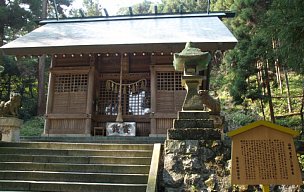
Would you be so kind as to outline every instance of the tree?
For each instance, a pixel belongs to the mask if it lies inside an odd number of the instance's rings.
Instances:
[[[150,1],[145,0],[141,3],[139,3],[132,6],[132,14],[136,15],[147,14],[152,14],[154,10],[153,6],[154,4]],[[130,13],[129,7],[123,7],[118,10],[118,15],[129,15]]]
[[[161,12],[166,13],[170,13],[189,12],[207,12],[208,2],[209,1],[197,0],[186,0],[182,1],[178,0],[162,0],[160,8]]]
[[[5,70],[0,75],[0,100],[7,100],[11,91],[18,92],[22,94],[23,103],[29,104],[21,110],[27,110],[23,114],[23,116],[29,116],[36,115],[37,111],[37,78],[38,80],[37,62],[36,58],[15,59],[11,56],[5,56],[0,53],[0,65],[4,66]],[[36,21],[42,18],[46,18],[45,11],[43,16],[42,7],[46,8],[46,3],[49,1],[43,0],[16,0],[12,1],[0,0],[0,46],[18,37],[27,33],[37,27]],[[71,5],[72,0],[57,0],[56,7],[61,8],[58,12],[60,17],[64,17],[64,5],[67,6]],[[49,17],[53,17],[52,12],[55,6],[47,6],[50,11]],[[43,81],[42,86],[38,89],[43,90],[45,83]],[[40,73],[39,77],[45,78]],[[44,6],[42,6],[42,2],[44,2]],[[44,70],[40,71],[44,74]],[[44,96],[44,93],[40,94]]]
[[[45,112],[45,106],[46,102],[45,93],[45,65],[46,55],[44,54],[40,56],[38,60],[38,112],[37,110],[38,115],[43,115]],[[41,15],[42,19],[46,19],[47,17],[47,9],[48,1],[46,0],[42,0],[42,13]]]
[[[187,0],[183,1],[179,0],[162,0],[161,2],[157,4],[157,12],[160,13],[176,13],[185,12],[183,13],[189,12],[193,12],[191,13],[198,12],[207,12],[208,2],[209,1],[201,0]],[[152,2],[147,0],[145,0],[141,3],[139,3],[132,6],[132,12],[134,15],[145,14],[151,14],[155,12],[154,6],[156,5]],[[128,7],[123,7],[125,8],[121,8],[118,12],[119,15],[127,15],[131,14],[128,12],[130,12]]]
[[[79,10],[80,9],[72,9],[70,12],[70,14],[76,17],[81,17],[98,16],[105,16],[106,14],[106,10],[103,8],[101,3],[97,0],[83,0],[82,2],[82,6],[83,8]]]
[[[265,34],[274,38],[279,42],[277,49],[278,49],[278,56],[281,61],[285,65],[289,68],[293,69],[297,73],[304,74],[304,62],[303,58],[298,55],[304,55],[304,36],[302,35],[304,31],[304,24],[303,22],[304,14],[303,10],[304,6],[304,2],[300,0],[273,0],[269,10],[263,26],[265,30]]]

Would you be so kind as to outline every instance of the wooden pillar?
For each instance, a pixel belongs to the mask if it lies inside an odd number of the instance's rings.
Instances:
[[[54,74],[50,69],[49,76],[48,90],[47,99],[46,107],[45,118],[44,133],[42,134],[47,135],[49,134],[50,123],[50,119],[49,121],[48,116],[51,112],[52,114],[53,100],[54,92],[55,80],[55,76]],[[51,70],[52,68],[52,62],[50,68]]]
[[[87,116],[85,130],[85,135],[90,135],[91,133],[92,115],[93,102],[94,88],[94,79],[95,69],[94,67],[90,67],[90,69],[88,79],[88,84],[87,97],[87,101],[86,112]]]
[[[155,65],[152,65],[150,69],[151,75],[151,113],[150,115],[151,119],[150,123],[151,127],[151,131],[150,136],[157,134],[156,124],[156,120],[154,116],[154,115],[156,111],[156,91],[157,79],[156,75]]]

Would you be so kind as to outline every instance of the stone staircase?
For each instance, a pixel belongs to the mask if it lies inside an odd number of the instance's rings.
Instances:
[[[113,191],[117,192],[122,191],[134,192],[139,191],[146,191],[153,148],[153,144],[101,144],[93,143],[33,142],[12,143],[0,142],[0,191],[72,191],[74,192]]]
[[[126,144],[146,144],[163,143],[166,139],[166,135],[161,135],[163,136],[152,137],[144,136],[146,137],[139,136],[141,137],[132,137],[106,136],[99,136],[79,137],[75,137],[57,136],[53,136],[49,137],[45,136],[33,136],[21,137],[20,140],[26,142],[58,142],[79,143],[105,143]]]

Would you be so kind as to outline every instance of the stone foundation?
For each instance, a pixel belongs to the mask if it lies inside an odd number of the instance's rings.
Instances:
[[[168,130],[165,146],[163,180],[166,192],[192,191],[226,191],[231,187],[230,182],[230,177],[229,162],[231,154],[230,151],[230,143],[227,141],[222,141],[221,138],[222,118],[213,116],[211,117],[208,112],[202,112],[195,111],[187,112],[179,112],[178,119],[174,121],[174,128]],[[218,120],[216,123],[214,119]]]
[[[231,187],[230,182],[230,173],[228,164],[230,157],[230,143],[224,142],[219,140],[215,141],[201,140],[186,140],[182,141],[178,140],[167,140],[165,143],[165,153],[164,164],[163,179],[166,191],[227,191]]]

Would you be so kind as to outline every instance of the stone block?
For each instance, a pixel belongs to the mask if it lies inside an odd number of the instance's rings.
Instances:
[[[179,111],[178,114],[178,119],[209,119],[209,112],[199,111]]]
[[[213,121],[208,119],[195,120],[193,119],[185,119],[179,120],[181,119],[175,119],[173,123],[173,128],[177,129],[186,128],[213,128],[214,126]]]
[[[184,177],[185,175],[181,173],[172,172],[170,171],[164,170],[163,173],[163,180],[166,187],[178,188],[178,187],[182,186],[182,185],[184,181]]]
[[[187,128],[185,129],[169,129],[167,132],[167,137],[168,139],[179,140],[219,140],[221,139],[221,135],[220,130],[211,128]]]
[[[13,142],[19,142],[20,140],[20,126],[22,125],[23,121],[23,120],[13,117],[0,117],[0,131],[2,135],[2,141]]]
[[[166,140],[165,144],[165,148],[166,154],[172,153],[175,154],[196,154],[198,151],[199,145],[199,141],[197,140]]]

